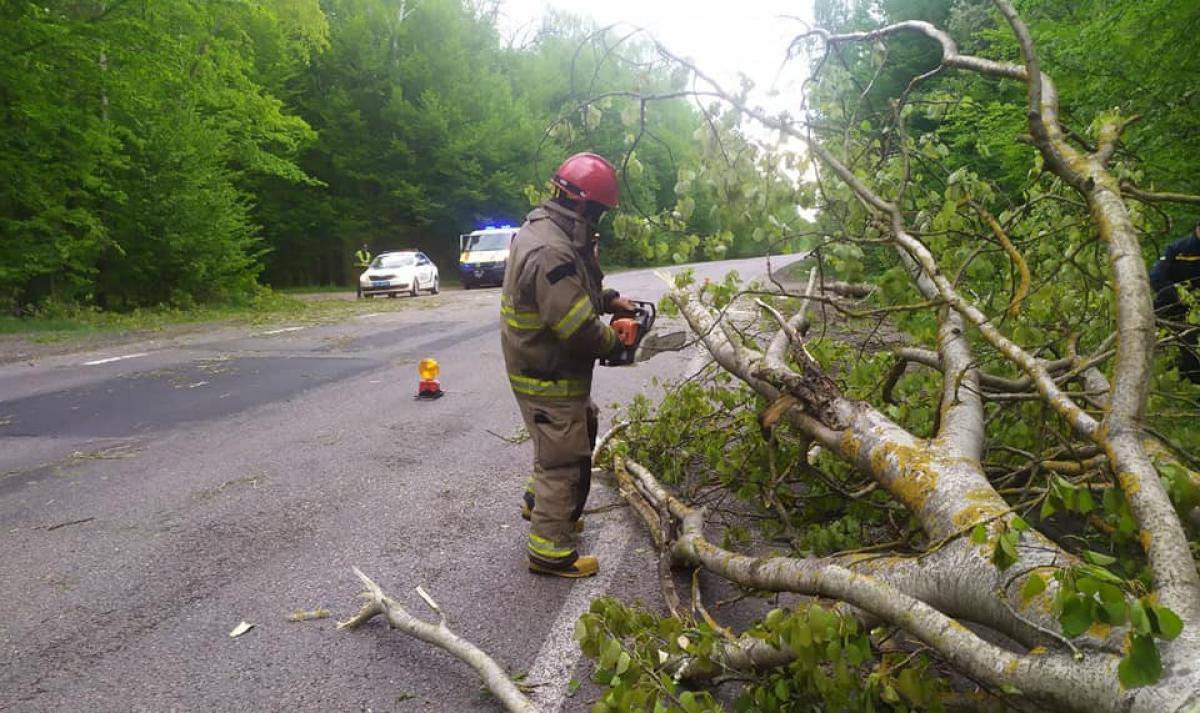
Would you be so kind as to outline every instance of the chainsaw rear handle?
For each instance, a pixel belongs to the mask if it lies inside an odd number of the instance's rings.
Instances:
[[[605,366],[620,366],[632,364],[636,358],[637,349],[643,339],[653,327],[657,313],[656,306],[651,302],[630,300],[635,307],[632,311],[624,310],[614,313],[609,326],[614,329],[623,348],[612,354],[600,358],[600,365]]]

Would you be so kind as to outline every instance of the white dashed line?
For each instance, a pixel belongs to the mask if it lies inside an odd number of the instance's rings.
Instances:
[[[292,327],[283,328],[267,331],[261,333],[262,336],[278,334],[297,331],[304,329],[306,327],[300,326]]]
[[[590,552],[600,560],[600,571],[595,577],[577,580],[566,599],[528,674],[527,680],[541,684],[531,696],[539,712],[554,713],[560,710],[566,699],[570,675],[582,654],[574,638],[575,623],[590,607],[592,600],[606,593],[623,557],[629,541],[629,526],[622,521],[602,529],[595,551]]]
[[[84,362],[83,365],[89,366],[105,364],[119,361],[129,359],[143,357],[147,355],[146,353],[136,353],[134,354],[125,355]]]

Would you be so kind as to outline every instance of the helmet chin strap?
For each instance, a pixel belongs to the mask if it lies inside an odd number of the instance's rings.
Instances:
[[[607,209],[599,203],[574,199],[560,190],[554,202],[565,213],[569,214],[578,221],[583,223],[590,228],[596,228]]]

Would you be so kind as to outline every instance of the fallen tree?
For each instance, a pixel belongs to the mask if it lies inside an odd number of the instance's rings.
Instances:
[[[876,641],[907,641],[898,650],[910,660],[918,652],[1017,707],[1089,711],[1180,711],[1200,708],[1200,581],[1185,518],[1196,505],[1190,455],[1150,427],[1146,407],[1155,373],[1153,355],[1158,337],[1134,207],[1111,167],[1121,133],[1134,119],[1112,115],[1096,120],[1094,145],[1078,149],[1060,124],[1056,85],[1041,70],[1032,38],[1008,1],[994,1],[1018,42],[1020,64],[963,55],[948,34],[926,22],[907,21],[864,33],[809,32],[830,54],[855,43],[882,43],[907,33],[934,41],[942,54],[937,70],[915,78],[893,104],[878,150],[844,141],[851,131],[766,115],[686,63],[709,93],[763,124],[804,143],[820,165],[823,194],[845,222],[823,249],[855,232],[891,247],[916,299],[885,306],[934,317],[934,343],[898,346],[884,387],[872,399],[848,396],[843,385],[864,382],[831,355],[827,337],[810,338],[808,303],[833,304],[812,285],[790,317],[759,301],[774,329],[755,334],[726,318],[730,301],[748,297],[679,281],[668,296],[718,365],[749,388],[765,432],[786,429],[791,435],[764,434],[768,470],[803,474],[762,484],[749,494],[787,521],[790,505],[816,496],[866,494],[893,520],[898,507],[913,528],[898,528],[890,543],[868,535],[869,550],[818,556],[791,537],[801,555],[754,556],[733,552],[705,538],[705,513],[669,493],[646,467],[617,459],[629,497],[640,500],[652,532],[677,532],[663,542],[679,565],[699,567],[754,590],[795,592],[835,603],[833,611],[862,625],[845,631],[830,624],[817,642],[841,642],[815,658],[810,614],[779,615],[741,640],[713,640],[704,652],[670,651],[689,661],[686,679],[804,662],[792,670],[808,694],[840,708],[899,704],[895,690],[878,684],[895,676]],[[947,240],[914,173],[940,167],[917,165],[918,142],[907,134],[908,96],[924,78],[951,70],[1026,86],[1027,140],[1039,153],[1046,191],[1088,227],[1078,242],[1102,252],[1102,313],[1085,325],[1058,324],[1021,306],[1027,300],[1065,299],[1073,279],[1064,259],[1031,266],[1009,235],[1023,233],[1025,247],[1040,251],[1060,234],[1037,230],[1037,207],[1000,195],[966,167],[946,167],[941,212],[958,214],[956,237],[978,243],[966,258]],[[923,396],[939,403],[930,423],[895,408],[891,392],[901,378],[917,379]],[[994,272],[973,280],[970,263],[987,249],[1009,262],[1016,283],[1008,296],[995,289]],[[1033,449],[1046,440],[1014,428],[1032,405],[1054,446]],[[935,696],[911,686],[903,704],[924,707],[959,699],[948,689]],[[785,705],[789,687],[752,702]],[[782,437],[795,441],[786,460],[777,445]],[[861,638],[859,631],[882,626],[878,637]],[[838,668],[838,686],[820,683]],[[905,378],[911,363],[928,371]],[[1064,240],[1059,255],[1080,248]],[[1002,214],[987,203],[1006,201]],[[737,473],[723,484],[740,485]]]

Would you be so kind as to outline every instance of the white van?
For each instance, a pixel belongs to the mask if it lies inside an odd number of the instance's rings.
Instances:
[[[465,289],[487,284],[498,285],[502,284],[511,242],[517,233],[519,228],[508,225],[502,226],[491,226],[460,235],[460,255],[459,264],[462,282]]]

